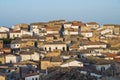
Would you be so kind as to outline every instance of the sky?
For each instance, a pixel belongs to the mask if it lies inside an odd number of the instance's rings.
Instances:
[[[76,20],[81,21],[86,23],[87,22],[92,22],[94,21],[100,24],[120,24],[120,0],[0,0],[0,26],[4,26],[11,27],[16,24],[22,23],[26,23],[29,24],[33,22],[46,22],[52,20],[58,20],[63,19],[67,21],[72,21]]]

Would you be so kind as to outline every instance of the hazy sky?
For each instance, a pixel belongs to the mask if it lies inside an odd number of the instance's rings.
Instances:
[[[85,22],[95,21],[101,24],[107,23],[111,23],[120,24],[120,0],[0,0],[0,25],[2,26],[6,26],[10,27],[13,25],[20,23],[28,23],[28,24],[32,22],[41,22],[58,19],[64,19],[68,21],[70,21],[77,20]]]

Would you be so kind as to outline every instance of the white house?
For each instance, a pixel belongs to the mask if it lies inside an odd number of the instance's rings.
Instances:
[[[39,61],[40,53],[34,52],[35,53],[31,55],[32,59],[33,60],[37,61],[38,59]]]
[[[10,38],[15,38],[19,37],[19,38],[23,36],[21,35],[28,35],[33,36],[33,34],[34,33],[23,30],[19,30],[15,31],[10,31],[9,36],[10,34]]]
[[[10,55],[6,55],[5,58],[5,63],[16,63],[20,61],[20,56],[17,55],[9,54]]]
[[[39,35],[39,29],[37,25],[31,25],[31,29],[30,30],[33,34],[38,35]]]
[[[80,22],[68,22],[70,23],[65,23],[64,26],[64,35],[78,35],[80,32],[80,27],[82,23]]]
[[[79,61],[74,60],[66,63],[64,63],[60,66],[62,67],[83,67],[83,63]]]
[[[80,50],[84,49],[93,48],[106,48],[108,46],[104,43],[100,42],[88,42],[86,43],[81,43],[79,50],[80,48]]]
[[[70,31],[70,35],[78,35],[79,34],[78,30],[73,30],[75,31]]]
[[[35,72],[34,73],[30,73],[25,76],[25,80],[40,80],[40,78],[39,73]]]
[[[21,44],[21,41],[19,40],[13,40],[10,45],[11,49],[16,49],[20,48]]]
[[[79,54],[81,57],[82,58],[90,56],[102,56],[102,54],[100,53],[83,53]]]
[[[20,56],[21,60],[19,61],[22,61],[31,60],[31,55],[29,54],[23,53],[25,54],[20,54]]]
[[[22,30],[19,30],[15,31],[10,31],[9,36],[9,37],[13,39],[13,38],[20,37],[22,36],[21,31]]]
[[[81,34],[83,36],[88,38],[93,37],[93,32],[91,31],[81,31],[80,35]]]
[[[46,33],[49,34],[59,34],[60,33],[60,29],[62,28],[59,27],[47,27],[46,29]]]
[[[0,32],[9,32],[9,28],[2,26],[0,28]]]
[[[68,22],[69,23],[64,23],[64,28],[71,28],[72,27],[72,23]]]
[[[6,32],[0,32],[0,39],[7,38],[8,38],[8,33]]]
[[[101,31],[101,35],[103,35],[109,33],[113,34],[113,30],[111,29],[106,29]]]
[[[47,42],[42,45],[44,46],[42,46],[45,51],[50,51],[57,50],[66,51],[67,49],[67,45],[65,43],[61,42],[55,42],[51,43]]]
[[[64,30],[64,35],[78,35],[79,34],[79,30],[77,29],[69,28]]]
[[[35,52],[31,53],[24,53],[20,54],[21,60],[21,61],[32,60],[38,61],[40,56],[39,53]]]
[[[21,30],[21,34],[24,35],[28,35],[33,36],[33,34],[34,33],[30,32],[24,30]]]
[[[111,67],[111,64],[105,63],[107,64],[96,64],[95,66],[96,70],[101,71],[107,70],[107,69]]]
[[[76,25],[72,25],[71,28],[78,29],[79,29],[79,26]]]
[[[100,27],[98,23],[94,22],[88,22],[90,23],[86,23],[86,25],[87,27],[92,29],[96,29]]]

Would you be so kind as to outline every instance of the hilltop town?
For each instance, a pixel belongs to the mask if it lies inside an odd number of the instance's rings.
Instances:
[[[63,20],[53,20],[55,21],[44,22],[40,22],[27,24],[23,23],[17,24],[15,25],[10,28],[4,26],[0,26],[0,80],[113,80],[108,77],[116,78],[120,79],[120,25],[114,24],[104,24],[100,25],[99,23],[95,22],[90,22],[86,23],[79,21],[68,21],[70,22]]]

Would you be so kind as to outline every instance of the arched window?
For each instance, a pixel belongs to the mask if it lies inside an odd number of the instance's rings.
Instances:
[[[45,50],[46,52],[46,48],[45,46]]]
[[[49,51],[51,51],[51,47],[49,47]]]
[[[56,51],[58,49],[56,46]]]
[[[101,67],[101,72],[105,71],[105,67]]]
[[[65,51],[65,47],[63,47],[63,51]]]

